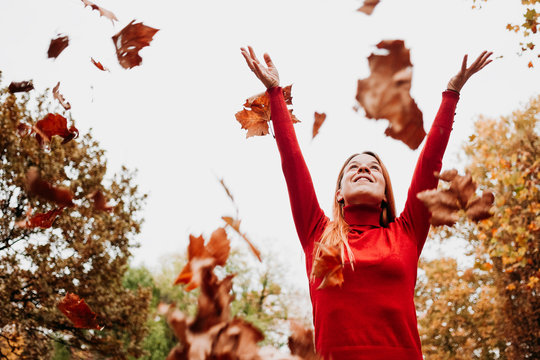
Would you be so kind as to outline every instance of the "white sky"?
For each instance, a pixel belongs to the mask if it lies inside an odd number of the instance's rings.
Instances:
[[[107,151],[110,171],[116,173],[122,164],[140,170],[136,181],[149,196],[144,214],[146,221],[139,239],[142,247],[135,252],[134,263],[157,267],[161,255],[185,251],[189,234],[209,234],[222,223],[221,215],[233,215],[234,209],[215,177],[223,177],[238,202],[243,229],[260,248],[284,255],[279,259],[289,265],[291,278],[301,284],[307,284],[301,252],[295,231],[277,149],[272,136],[246,138],[234,116],[247,98],[265,89],[249,70],[238,48],[251,44],[259,56],[268,51],[279,71],[282,85],[293,84],[293,112],[303,122],[294,126],[313,178],[321,206],[329,215],[338,169],[349,154],[365,150],[377,151],[390,171],[399,213],[403,205],[419,150],[411,151],[406,145],[383,135],[387,122],[368,120],[353,110],[357,79],[369,76],[367,57],[381,39],[403,39],[411,52],[413,71],[412,95],[423,112],[426,132],[430,127],[449,78],[456,73],[466,52],[472,61],[484,48],[502,56],[475,75],[463,89],[443,168],[461,167],[455,158],[460,146],[472,132],[472,123],[478,115],[496,116],[508,114],[539,92],[539,59],[534,69],[528,69],[529,56],[517,57],[519,37],[505,30],[506,23],[521,23],[523,10],[518,1],[491,0],[479,11],[471,10],[471,0],[382,0],[371,17],[355,11],[362,1],[284,0],[229,0],[188,1],[96,0],[97,4],[114,12],[120,21],[115,25],[77,0],[38,1],[0,0],[0,68],[3,72],[3,85],[32,78],[38,92],[61,81],[60,91],[72,105],[71,113],[82,133],[93,127],[93,135]],[[142,49],[143,65],[126,71],[118,63],[111,38],[134,18],[160,30],[148,48]],[[57,33],[68,34],[71,44],[55,61],[46,57],[49,42]],[[313,111],[326,112],[328,116],[317,137],[311,141]],[[112,71],[102,73],[90,63],[91,56]],[[434,256],[434,250],[427,248],[426,255]]]

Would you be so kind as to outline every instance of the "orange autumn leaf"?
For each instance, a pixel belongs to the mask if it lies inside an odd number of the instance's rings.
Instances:
[[[237,219],[233,219],[232,217],[222,216],[222,218],[226,223],[229,226],[239,234],[247,243],[253,253],[261,263],[262,262],[261,255],[260,257],[260,252],[253,244],[248,238],[245,234],[240,231],[240,226],[241,220]]]
[[[269,133],[270,110],[270,100],[268,95],[265,91],[264,93],[258,94],[247,99],[243,106],[245,108],[235,114],[237,121],[241,124],[241,128],[247,130],[246,138],[253,136],[262,136]],[[292,99],[291,92],[292,84],[282,89],[284,98],[287,105],[292,105]],[[296,123],[300,121],[292,114],[293,109],[288,109],[293,123]]]
[[[32,80],[28,80],[30,81],[13,82],[12,81],[8,87],[8,91],[11,93],[22,92],[27,92],[33,89],[34,89],[33,83]]]
[[[317,245],[321,251],[319,255],[315,258],[312,271],[313,276],[317,278],[323,278],[317,289],[323,289],[327,287],[337,286],[341,286],[344,280],[343,275],[343,266],[340,249],[336,246],[327,246],[321,243],[317,243]]]
[[[141,56],[137,53],[144,47],[149,46],[155,33],[160,30],[145,25],[141,23],[134,23],[136,20],[133,20],[118,33],[112,37],[116,50],[117,57],[121,66],[127,69],[132,68],[141,64],[142,60]]]
[[[112,205],[107,204],[107,199],[103,194],[101,190],[97,190],[86,196],[88,199],[92,199],[94,203],[94,209],[101,211],[111,212],[114,208],[114,206]]]
[[[114,21],[118,21],[118,20],[114,14],[110,11],[103,8],[93,3],[88,0],[81,0],[85,6],[90,6],[92,10],[97,10],[100,14],[100,16],[103,16],[111,20],[111,21],[114,25]]]
[[[64,107],[65,110],[67,110],[71,109],[71,107],[70,103],[66,101],[63,95],[59,93],[59,89],[60,83],[59,81],[56,86],[53,89],[53,97],[58,100],[60,104]]]
[[[56,38],[51,40],[47,54],[48,54],[48,58],[54,58],[58,57],[63,50],[69,45],[69,40],[68,36],[59,36]]]
[[[324,122],[326,118],[326,114],[325,113],[321,113],[315,112],[314,115],[314,121],[312,134],[312,138],[314,138],[318,133],[321,126]]]
[[[174,285],[181,284],[186,284],[186,290],[189,291],[201,285],[201,279],[196,276],[198,270],[193,268],[196,266],[207,266],[207,261],[193,264],[197,260],[208,260],[212,266],[223,266],[225,264],[230,252],[230,242],[224,229],[225,228],[219,228],[213,232],[206,246],[204,244],[204,239],[202,236],[196,237],[190,234],[190,242],[188,246],[188,262],[181,271],[174,283]]]
[[[481,197],[475,199],[470,202],[467,207],[466,212],[467,217],[473,221],[477,222],[486,219],[494,215],[489,211],[494,202],[494,195],[490,192],[484,191]]]
[[[30,229],[38,227],[43,229],[50,228],[56,219],[59,214],[63,211],[64,207],[63,205],[58,208],[56,208],[45,213],[39,213],[32,215],[31,213],[32,211],[30,206],[27,212],[26,219],[19,221],[15,223],[18,227]]]
[[[102,65],[101,62],[97,62],[92,58],[91,57],[91,62],[99,69],[103,71],[110,71]]]
[[[78,295],[68,292],[62,300],[57,305],[58,309],[65,315],[66,315],[76,328],[93,329],[99,330],[104,329],[98,323],[97,318],[97,314],[93,312],[83,299],[79,298]]]
[[[52,136],[57,135],[63,138],[62,144],[66,143],[73,139],[78,137],[79,133],[78,129],[72,125],[68,130],[67,125],[67,120],[62,115],[54,113],[49,113],[41,120],[36,123],[33,128],[36,133],[36,138],[41,146],[50,142]]]
[[[314,337],[313,330],[308,329],[303,326],[298,322],[294,320],[291,320],[290,323],[291,334],[288,340],[288,346],[292,355],[298,356],[302,359],[307,360],[318,360],[323,359],[315,352]]]
[[[371,75],[365,79],[358,80],[356,99],[365,111],[366,117],[373,119],[386,119],[390,122],[385,132],[386,135],[402,141],[412,149],[416,149],[422,141],[426,134],[423,127],[422,113],[410,95],[412,76],[412,66],[409,49],[405,48],[403,40],[384,40],[377,44],[377,48],[388,50],[388,55],[377,55],[372,53],[368,58]]]
[[[531,60],[528,64],[529,69],[530,68],[533,68],[533,64]]]
[[[363,12],[368,15],[371,15],[374,10],[374,9],[376,6],[380,1],[381,0],[364,0],[364,1],[363,5],[356,11]]]
[[[70,207],[74,206],[72,192],[68,188],[62,187],[57,187],[53,186],[46,181],[41,179],[38,169],[34,167],[30,167],[26,175],[26,186],[29,193],[40,197],[45,200],[55,203],[60,206],[66,206]]]
[[[417,196],[426,206],[432,214],[430,222],[433,226],[437,226],[446,225],[451,226],[455,224],[459,218],[457,211],[459,210],[459,202],[456,194],[448,190],[440,191],[442,190],[431,189],[433,190],[428,190],[418,193]]]

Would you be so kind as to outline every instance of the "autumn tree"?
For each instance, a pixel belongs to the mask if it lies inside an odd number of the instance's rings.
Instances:
[[[4,88],[0,92],[0,336],[0,358],[9,358],[15,354],[22,359],[46,359],[51,357],[54,342],[62,343],[72,358],[100,358],[123,359],[130,355],[138,358],[142,353],[141,341],[146,335],[146,323],[150,292],[142,288],[131,290],[122,286],[123,276],[142,221],[140,212],[145,198],[133,183],[134,173],[124,168],[109,180],[105,179],[107,168],[104,152],[90,134],[63,144],[58,136],[52,136],[49,150],[44,149],[33,135],[18,132],[21,124],[34,125],[48,113],[56,110],[46,94],[35,98],[24,94],[11,94]],[[33,227],[24,222],[28,207],[35,214],[48,212],[57,206],[49,200],[29,192],[25,177],[30,167],[36,169],[41,178],[54,186],[64,186],[73,193],[73,206],[63,208],[50,228]],[[57,304],[68,292],[79,295],[97,314],[97,320],[102,330],[87,330],[79,328],[57,309]],[[87,198],[98,189],[111,206],[99,208],[96,198]]]
[[[449,260],[438,260],[422,264],[426,274],[425,281],[419,283],[416,302],[418,306],[420,331],[428,359],[472,358],[479,359],[531,359],[540,357],[540,144],[539,134],[540,97],[535,97],[521,109],[499,119],[479,118],[475,124],[475,132],[464,146],[467,163],[466,168],[477,183],[480,190],[492,190],[495,194],[494,216],[475,225],[463,219],[454,227],[435,231],[434,237],[444,241],[453,237],[465,239],[470,245],[470,254],[474,259],[474,268],[458,270],[455,264]]]

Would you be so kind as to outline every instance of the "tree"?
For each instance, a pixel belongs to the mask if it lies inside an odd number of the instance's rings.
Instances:
[[[52,138],[49,152],[42,149],[33,135],[19,136],[17,126],[22,123],[34,124],[54,107],[46,95],[31,99],[27,94],[15,96],[2,88],[0,97],[0,249],[0,337],[19,346],[6,352],[4,344],[0,345],[0,358],[7,358],[15,352],[22,359],[43,359],[52,357],[53,342],[61,342],[73,358],[82,357],[86,358],[105,357],[117,359],[127,358],[128,354],[137,357],[142,354],[141,340],[146,336],[146,323],[150,294],[146,289],[129,290],[122,286],[122,281],[132,249],[136,244],[133,237],[140,231],[142,221],[140,213],[145,198],[133,183],[134,173],[124,168],[105,184],[106,164],[104,152],[90,134],[64,144],[56,137]],[[18,227],[15,222],[23,219],[29,204],[35,213],[43,213],[52,209],[54,205],[37,196],[26,194],[25,175],[31,166],[37,167],[42,178],[55,186],[64,185],[73,192],[75,206],[64,208],[50,229]],[[103,331],[78,329],[55,306],[67,292],[78,294],[98,315],[98,319]],[[96,210],[87,196],[99,188],[115,206],[111,212]]]
[[[539,118],[540,114],[540,96],[530,100],[525,107],[497,120],[480,117],[475,124],[475,132],[464,146],[468,163],[466,167],[481,190],[492,190],[495,194],[494,216],[475,225],[462,220],[454,227],[435,231],[432,236],[443,241],[455,237],[465,239],[470,245],[470,255],[474,257],[474,267],[459,272],[453,262],[444,259],[423,263],[427,278],[419,282],[417,290],[417,309],[421,315],[419,324],[423,342],[429,359],[471,358],[486,359],[531,359],[540,357],[540,160]]]

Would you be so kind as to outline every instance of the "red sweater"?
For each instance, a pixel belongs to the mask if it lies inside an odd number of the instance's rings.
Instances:
[[[321,279],[309,284],[313,313],[316,349],[325,359],[340,360],[394,360],[422,360],[422,355],[414,302],[414,292],[417,274],[417,262],[428,233],[430,213],[416,197],[417,192],[437,187],[438,180],[432,173],[441,169],[442,159],[448,140],[459,95],[451,91],[444,91],[442,102],[417,163],[404,209],[400,216],[386,228],[379,225],[380,210],[360,205],[349,205],[344,208],[345,221],[350,225],[348,240],[355,257],[354,271],[347,262],[343,270],[344,280],[342,287],[333,287],[317,290]],[[306,270],[309,278],[313,261],[314,242],[318,241],[329,220],[320,208],[308,169],[303,158],[280,86],[266,90],[270,96],[271,116],[289,194],[295,226],[306,258]]]

